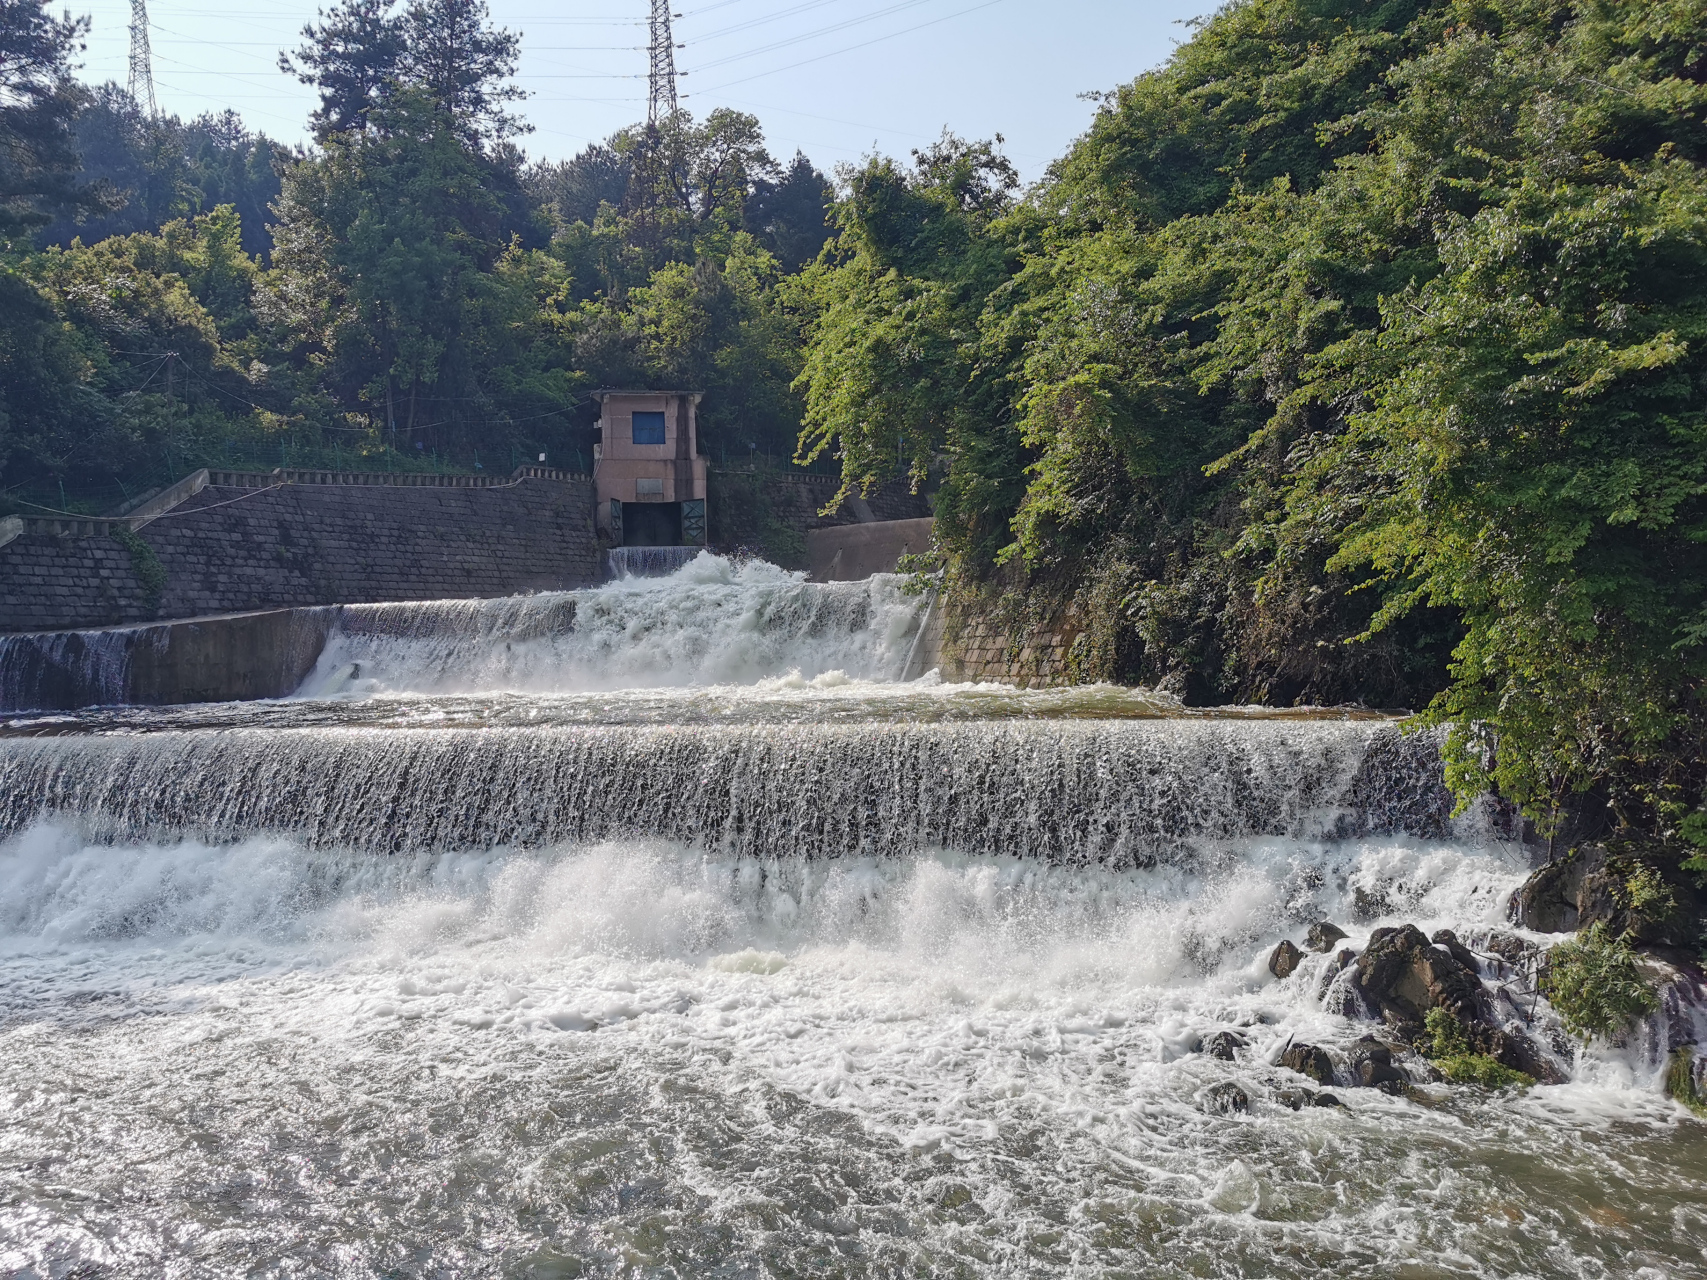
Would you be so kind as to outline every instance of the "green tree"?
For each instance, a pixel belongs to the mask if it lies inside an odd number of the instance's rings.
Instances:
[[[82,50],[89,19],[55,19],[46,13],[44,0],[0,0],[0,240],[16,241],[21,234],[42,225],[63,209],[98,208],[106,202],[104,192],[80,181],[72,123],[86,92],[71,78],[71,60]]]
[[[171,221],[204,214],[223,204],[236,210],[242,230],[244,251],[252,255],[270,252],[271,242],[267,227],[280,184],[274,161],[282,159],[281,149],[264,135],[249,132],[234,112],[209,113],[186,123],[172,116],[149,120],[121,87],[109,83],[94,90],[76,116],[74,128],[84,179],[112,195],[107,207],[66,209],[38,233],[37,244],[67,247],[75,237],[90,243],[112,236],[156,231]]]
[[[542,162],[530,168],[524,179],[529,194],[537,204],[552,209],[558,222],[565,227],[578,222],[591,226],[599,220],[602,209],[617,210],[626,196],[631,170],[631,158],[620,153],[614,145],[594,143],[567,161]]]
[[[280,52],[279,69],[318,89],[321,102],[309,119],[318,140],[323,141],[336,134],[365,131],[370,112],[391,94],[403,58],[405,34],[403,21],[390,13],[395,0],[348,0],[323,13],[320,24],[304,24],[301,34],[305,42],[294,54]]]
[[[795,271],[815,259],[834,232],[829,217],[835,194],[829,180],[798,150],[790,165],[774,179],[762,175],[753,179],[744,203],[743,218],[747,230],[773,255],[786,271]]]
[[[403,13],[399,32],[402,51],[397,74],[398,82],[421,92],[448,121],[451,129],[471,147],[479,148],[525,129],[523,125],[503,108],[503,104],[526,97],[524,92],[509,82],[519,55],[519,36],[490,25],[486,0],[412,0]]]
[[[808,461],[835,450],[842,462],[844,492],[867,491],[899,474],[921,485],[941,453],[990,452],[989,437],[1000,433],[1007,406],[1001,377],[982,357],[978,321],[987,302],[1008,282],[1015,264],[1011,248],[991,226],[1009,207],[1018,180],[1011,166],[990,143],[968,143],[947,134],[930,148],[915,152],[911,171],[880,158],[846,175],[849,195],[835,210],[840,235],[829,259],[804,271],[790,292],[806,321],[809,347],[798,385],[806,403],[800,453]],[[942,511],[965,522],[965,536],[988,539],[992,531],[977,524],[979,512],[963,502]],[[950,482],[982,480],[950,465]],[[1012,450],[997,445],[1008,466],[1018,469]]]

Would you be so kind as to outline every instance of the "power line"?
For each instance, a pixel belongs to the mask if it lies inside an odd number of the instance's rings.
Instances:
[[[840,3],[840,0],[809,0],[805,3],[758,18],[751,19],[707,33],[694,36],[696,44],[719,38],[810,10],[820,8],[833,3]]]
[[[752,57],[813,39],[905,10],[916,8],[933,0],[902,0],[898,4],[870,13],[862,15],[739,53],[730,55],[702,65],[698,69],[702,71]]]
[[[873,45],[963,16],[967,14],[991,7],[1004,0],[984,0],[984,2],[926,22],[849,46],[751,75],[706,89],[697,90],[700,96],[769,76],[791,70]]]

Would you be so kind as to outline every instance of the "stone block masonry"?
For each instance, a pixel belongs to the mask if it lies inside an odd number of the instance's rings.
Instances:
[[[295,606],[502,595],[589,585],[600,575],[589,478],[532,466],[505,480],[465,477],[358,475],[324,472],[210,473],[207,485],[177,505],[149,519],[26,519],[0,547],[0,631],[13,632],[96,626]]]
[[[773,473],[766,477],[766,487],[780,519],[802,532],[867,521],[883,522],[931,517],[932,511],[928,498],[911,493],[905,481],[893,481],[884,485],[868,499],[857,497],[846,500],[829,516],[821,515],[820,511],[835,493],[841,482],[836,477],[811,474],[779,475]]]
[[[983,601],[974,601],[969,609],[965,602],[945,601],[939,633],[931,639],[934,651],[930,665],[939,665],[944,679],[953,682],[998,682],[1033,688],[1083,683],[1086,678],[1075,650],[1081,631],[1070,614],[1046,621],[1028,621],[1016,618],[999,618],[977,611]]]

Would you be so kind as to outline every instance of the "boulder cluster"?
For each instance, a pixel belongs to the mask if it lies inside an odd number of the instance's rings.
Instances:
[[[1342,986],[1350,998],[1340,1001],[1345,1012],[1379,1024],[1343,1051],[1293,1040],[1281,1053],[1276,1064],[1312,1081],[1321,1088],[1371,1088],[1402,1096],[1418,1081],[1442,1078],[1421,1052],[1431,1042],[1426,1024],[1431,1010],[1443,1010],[1458,1026],[1467,1049],[1545,1083],[1564,1078],[1552,1058],[1523,1028],[1531,1015],[1503,984],[1484,981],[1484,972],[1497,979],[1520,967],[1532,967],[1537,953],[1533,945],[1513,935],[1493,934],[1485,958],[1468,948],[1451,930],[1437,930],[1431,938],[1413,924],[1376,929],[1361,952],[1339,946],[1349,935],[1330,921],[1319,921],[1308,929],[1303,946],[1285,939],[1271,953],[1267,967],[1281,980],[1296,974],[1310,953],[1333,956],[1324,967],[1323,984]],[[1201,1047],[1206,1055],[1231,1062],[1249,1043],[1241,1033],[1225,1029],[1206,1036]],[[1249,1098],[1239,1086],[1228,1083],[1206,1093],[1204,1106],[1220,1114],[1247,1109]],[[1292,1107],[1341,1105],[1336,1095],[1303,1087],[1283,1088],[1281,1101]]]
[[[1693,877],[1678,870],[1675,860],[1642,856],[1642,850],[1598,843],[1573,850],[1539,868],[1513,895],[1508,914],[1513,923],[1541,933],[1571,932],[1599,922],[1640,948],[1694,951],[1703,940],[1703,922],[1707,920],[1707,898]]]
[[[1419,1082],[1451,1077],[1486,1082],[1502,1068],[1541,1083],[1562,1083],[1570,1045],[1559,1030],[1538,1036],[1534,1017],[1549,953],[1515,933],[1474,934],[1475,951],[1448,928],[1427,935],[1414,924],[1376,928],[1361,951],[1341,946],[1349,934],[1328,920],[1311,924],[1302,942],[1282,940],[1268,956],[1268,970],[1279,980],[1293,979],[1307,965],[1327,1009],[1374,1025],[1347,1049],[1290,1041],[1271,1062],[1320,1088],[1370,1088],[1402,1096]],[[1599,924],[1633,948],[1635,969],[1656,995],[1656,1012],[1647,1022],[1667,1065],[1667,1091],[1707,1116],[1707,1056],[1701,1052],[1701,1028],[1707,1027],[1707,971],[1699,960],[1707,912],[1707,892],[1667,863],[1622,846],[1590,844],[1539,868],[1511,898],[1509,917],[1519,927],[1541,933],[1563,933]],[[1220,1029],[1204,1038],[1201,1050],[1210,1057],[1234,1062],[1250,1042],[1238,1031]],[[1281,1087],[1273,1096],[1287,1106],[1339,1105],[1335,1095],[1300,1085]],[[1222,1112],[1245,1110],[1250,1098],[1235,1084],[1205,1094],[1205,1107]],[[1633,1025],[1612,1039],[1621,1044],[1637,1030]],[[1311,953],[1331,958],[1312,963]]]
[[[1632,841],[1610,841],[1574,848],[1535,871],[1512,896],[1507,915],[1514,924],[1540,933],[1563,933],[1596,927],[1633,950],[1637,971],[1655,995],[1657,1007],[1652,1022],[1657,1049],[1669,1057],[1665,1079],[1668,1094],[1707,1116],[1707,1063],[1700,1051],[1707,1025],[1707,972],[1702,963],[1702,944],[1707,941],[1707,894],[1694,876],[1684,873],[1675,857]],[[1619,1044],[1629,1033],[1612,1037]]]

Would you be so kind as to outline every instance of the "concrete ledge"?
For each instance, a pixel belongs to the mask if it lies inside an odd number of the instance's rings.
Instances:
[[[863,580],[874,573],[893,572],[902,554],[921,554],[931,547],[934,518],[921,518],[844,525],[808,531],[807,536],[811,581],[822,582]]]
[[[507,489],[523,480],[534,479],[565,483],[586,483],[592,478],[587,475],[539,465],[527,464],[516,468],[510,476],[397,472],[393,473],[336,471],[327,469],[282,468],[269,472],[212,470],[209,483],[221,488],[264,489],[286,484],[325,486],[381,486],[415,488]]]
[[[282,697],[294,691],[315,665],[340,609],[335,606],[236,613],[146,625],[0,635],[0,711],[67,710],[96,705],[165,705]]]
[[[175,483],[127,514],[128,524],[133,531],[141,529],[154,519],[177,506],[207,487],[209,480],[209,471],[203,468]]]

